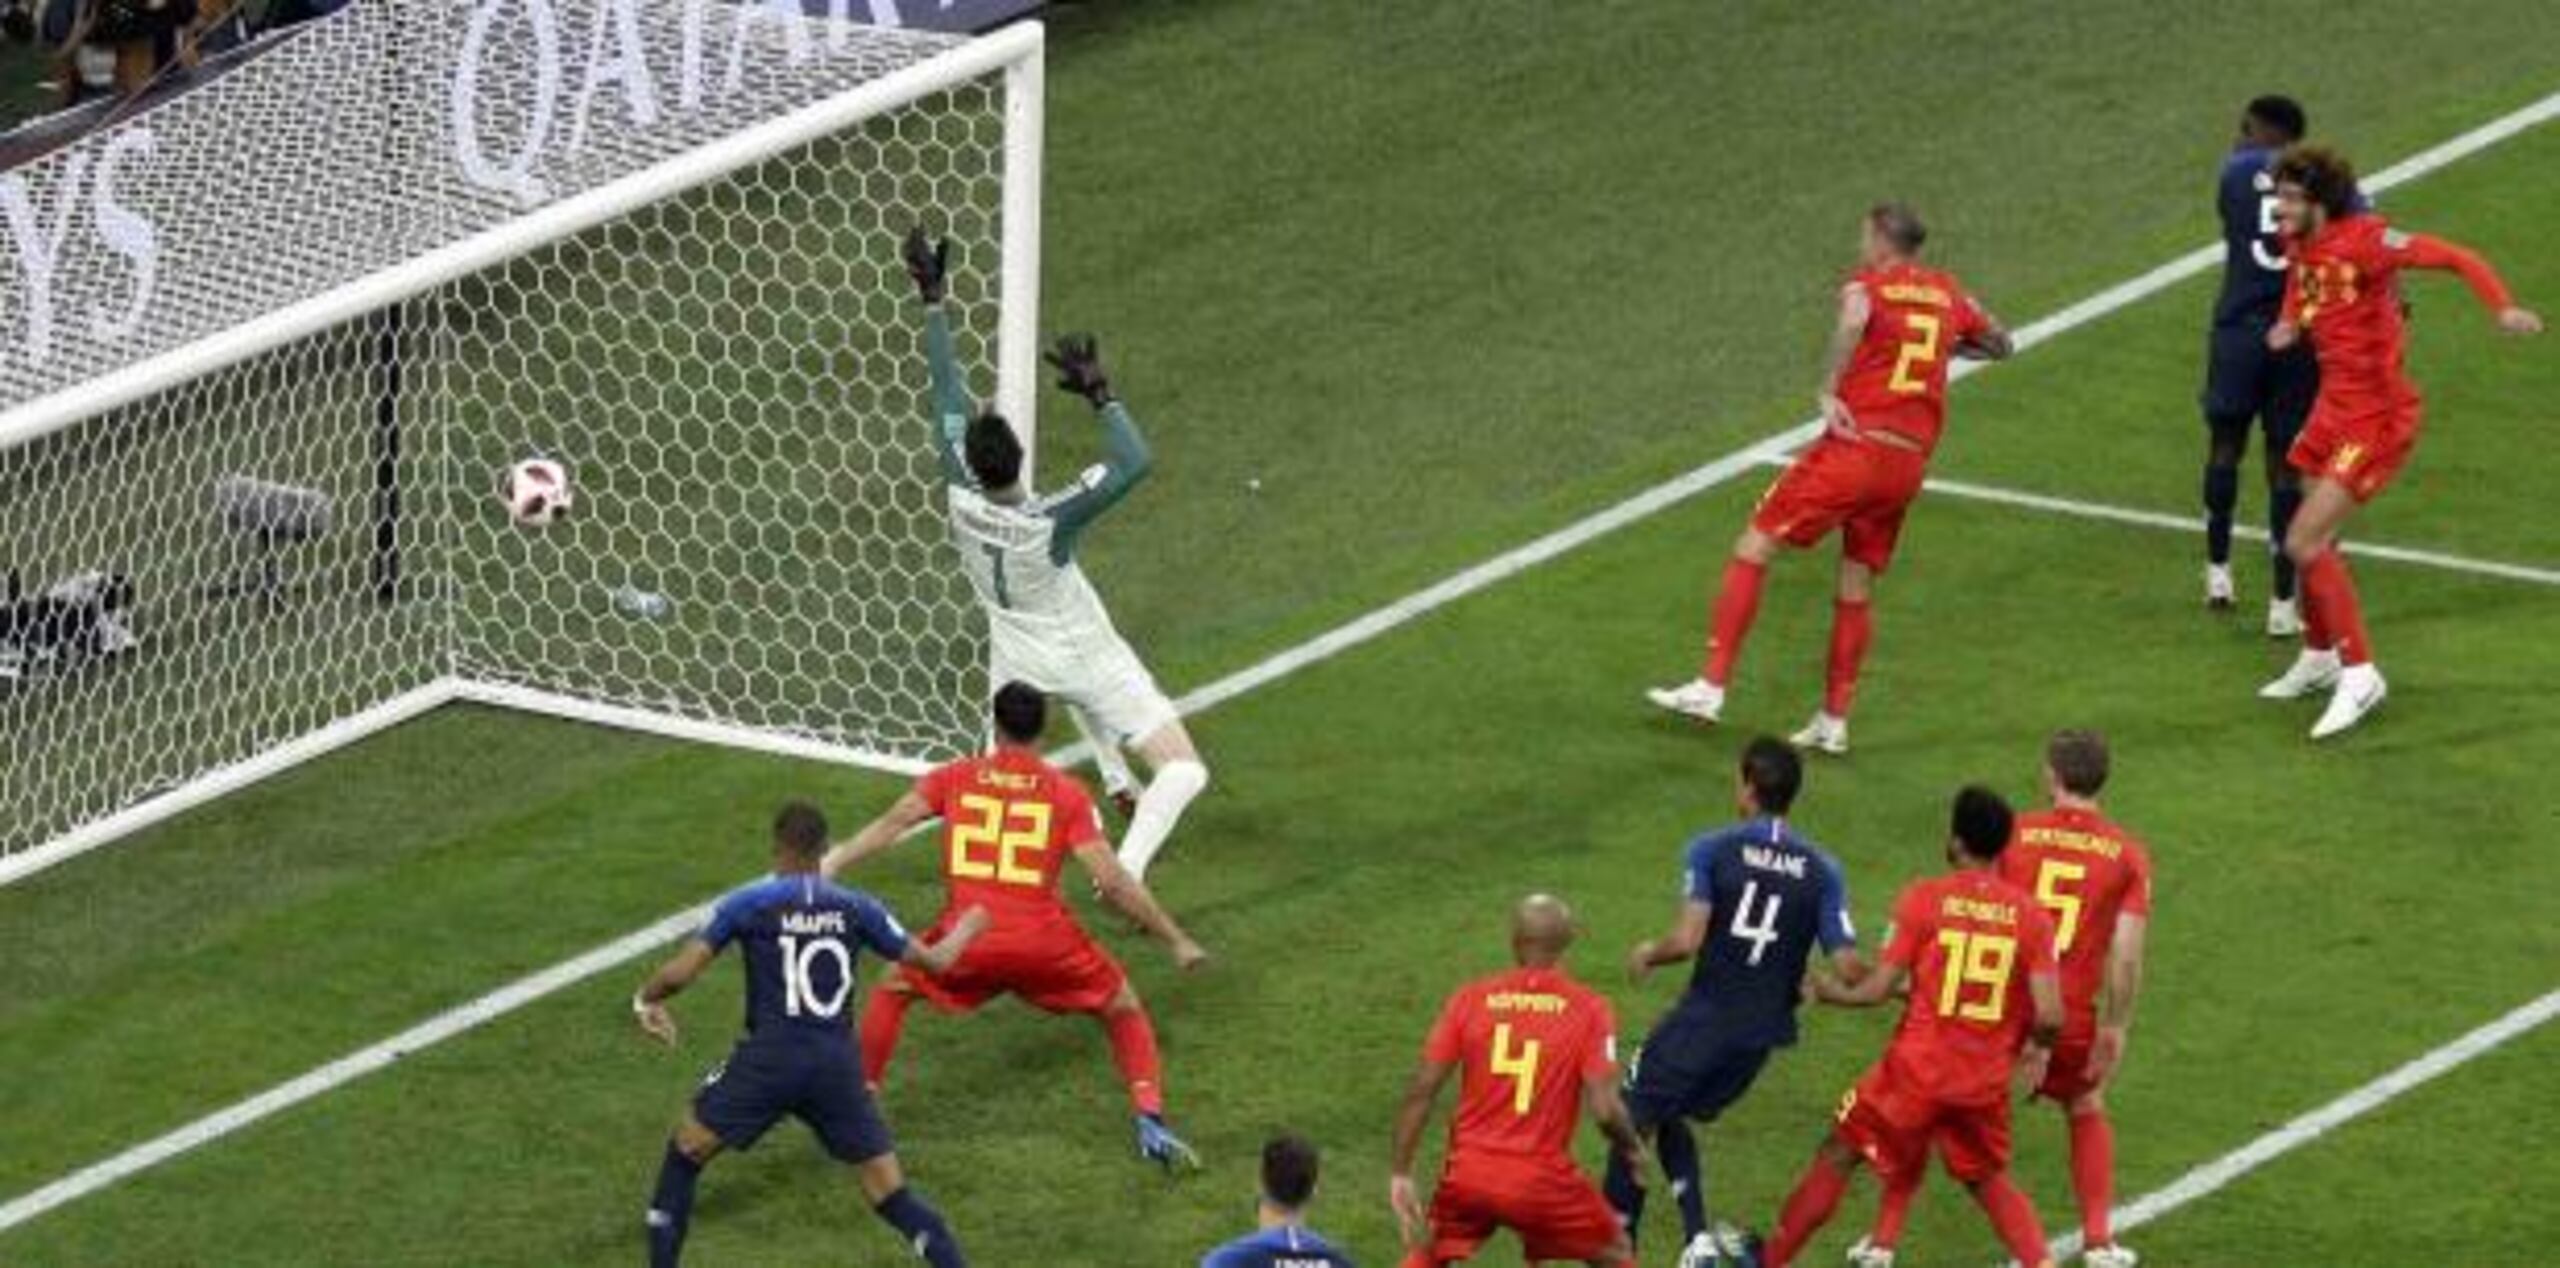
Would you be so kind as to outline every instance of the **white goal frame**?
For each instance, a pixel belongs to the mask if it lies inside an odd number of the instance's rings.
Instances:
[[[538,208],[510,221],[296,304],[0,411],[0,451],[12,449],[408,300],[798,149],[940,92],[1003,73],[1000,310],[995,327],[995,405],[1019,430],[1028,453],[1035,453],[1046,29],[1024,20],[632,174]],[[449,704],[469,701],[598,725],[803,759],[915,774],[927,765],[916,759],[789,734],[614,705],[459,674],[448,667],[446,675],[345,716],[243,760],[215,768],[37,845],[0,856],[0,885],[7,885]]]

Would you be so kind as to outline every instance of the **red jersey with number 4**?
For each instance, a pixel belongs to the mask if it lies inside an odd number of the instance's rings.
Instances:
[[[2495,313],[2513,305],[2512,297],[2495,271],[2475,253],[2444,240],[2396,229],[2380,214],[2360,213],[2331,219],[2306,241],[2291,242],[2282,317],[2308,331],[2320,368],[2320,396],[2323,407],[2349,417],[2396,410],[2416,402],[2419,395],[2404,371],[2406,313],[2395,277],[2404,267],[2458,272],[2483,305]]]
[[[1425,1061],[1460,1066],[1461,1094],[1451,1131],[1450,1156],[1484,1153],[1569,1159],[1586,1081],[1614,1077],[1616,1029],[1611,1005],[1558,968],[1521,968],[1479,979],[1459,989],[1448,1000],[1425,1045]]]
[[[1091,797],[1081,783],[1026,749],[1005,746],[992,755],[949,763],[928,773],[917,783],[916,792],[943,820],[943,862],[951,912],[982,903],[998,924],[1030,918],[1071,922],[1071,914],[1057,891],[1069,855],[1079,846],[1100,838]]]
[[[2029,978],[2057,974],[2052,920],[2028,892],[1988,870],[1966,870],[1912,884],[1898,899],[1884,962],[1904,967],[1910,973],[1910,994],[1883,1064],[1898,1087],[1944,1104],[1977,1104],[2004,1099],[2015,1058],[2034,1020]]]
[[[2151,867],[2145,848],[2123,829],[2094,811],[2064,808],[2022,814],[2017,819],[2012,841],[1999,860],[2000,875],[2032,894],[2052,918],[2069,1031],[2092,1030],[2117,926],[2122,916],[2149,917],[2151,896]]]
[[[1877,269],[1861,269],[1847,286],[1865,292],[1871,311],[1862,336],[1840,378],[1836,392],[1862,430],[1894,432],[1927,450],[1934,447],[1943,429],[1948,373],[1955,349],[1963,341],[1988,332],[1990,320],[1951,274],[1908,263]]]

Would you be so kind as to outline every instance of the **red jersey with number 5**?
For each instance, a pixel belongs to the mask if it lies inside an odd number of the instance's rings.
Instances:
[[[1859,270],[1847,285],[1866,294],[1871,309],[1863,335],[1842,374],[1836,392],[1862,430],[1894,432],[1926,449],[1933,449],[1943,429],[1948,372],[1958,344],[1989,331],[1991,321],[1951,274],[1906,262],[1884,268]]]
[[[1616,1027],[1609,1003],[1558,968],[1520,968],[1473,981],[1451,995],[1425,1044],[1425,1061],[1460,1066],[1461,1093],[1450,1136],[1450,1156],[1486,1153],[1569,1159],[1586,1081],[1615,1076]]]
[[[1071,914],[1057,891],[1069,855],[1079,846],[1101,838],[1092,801],[1082,784],[1027,749],[1005,745],[992,755],[955,762],[934,769],[921,779],[914,790],[943,820],[943,863],[951,912],[982,903],[999,924],[1032,919],[1071,922]]]
[[[1977,1104],[2005,1098],[2015,1059],[2034,1020],[2029,978],[2057,974],[2053,922],[2030,893],[1988,870],[1966,870],[1912,884],[1898,899],[1884,961],[1908,970],[1911,991],[1884,1062],[1896,1085],[1946,1104]]]
[[[2053,919],[2069,1033],[2094,1031],[2097,1006],[2105,984],[2106,968],[2118,923],[2123,916],[2149,917],[2151,896],[2151,866],[2145,848],[2126,831],[2093,810],[2062,808],[2022,814],[2017,818],[2012,841],[1999,860],[1999,872],[2012,883],[2029,891]]]

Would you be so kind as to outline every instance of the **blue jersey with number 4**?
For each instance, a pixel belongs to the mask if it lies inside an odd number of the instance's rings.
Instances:
[[[1763,817],[1703,835],[1688,846],[1684,889],[1689,900],[1710,908],[1709,932],[1695,962],[1687,1002],[1714,1018],[1716,1031],[1739,1042],[1778,1045],[1793,1043],[1804,971],[1814,945],[1834,953],[1855,945],[1844,880],[1834,858],[1791,830],[1781,818]]]
[[[1321,1237],[1302,1227],[1284,1226],[1257,1232],[1214,1250],[1201,1261],[1201,1268],[1353,1268],[1351,1260],[1328,1245]]]
[[[905,930],[879,900],[811,874],[776,875],[745,885],[720,899],[699,938],[717,951],[739,943],[746,974],[746,1028],[753,1039],[827,1038],[841,1041],[849,1035],[857,982],[856,961],[862,949],[894,962],[904,957],[910,940]]]

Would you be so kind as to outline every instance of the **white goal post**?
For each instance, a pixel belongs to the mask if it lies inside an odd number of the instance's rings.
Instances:
[[[349,6],[224,74],[0,177],[0,463],[0,885],[453,701],[470,701],[788,755],[907,771],[972,747],[982,727],[985,624],[952,562],[925,417],[919,318],[896,248],[910,224],[954,239],[951,306],[964,362],[1030,442],[1036,382],[1044,34],[1031,22],[965,40],[804,13],[802,0],[407,0]],[[494,494],[499,471],[530,455],[566,464],[577,505],[550,527],[518,527]]]

